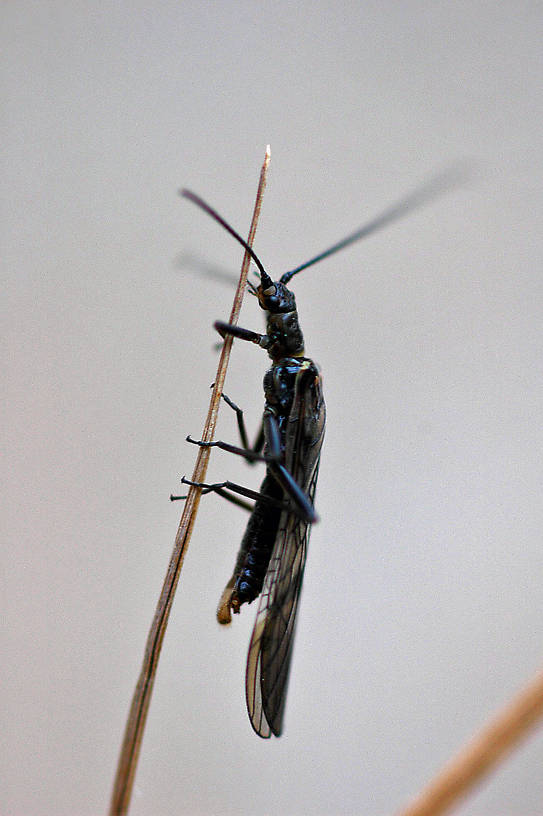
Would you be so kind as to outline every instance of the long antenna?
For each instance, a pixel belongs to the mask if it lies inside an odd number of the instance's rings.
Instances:
[[[378,216],[348,236],[299,266],[283,274],[280,281],[286,285],[294,275],[380,229],[390,223],[402,217],[412,210],[422,205],[459,182],[466,174],[466,166],[457,166],[439,174],[396,203],[386,209]]]
[[[261,278],[261,282],[265,285],[270,285],[272,281],[255,252],[252,248],[215,210],[196,194],[187,189],[181,189],[180,195],[188,199],[202,209],[216,221],[238,241],[250,255],[256,264],[260,272]]]

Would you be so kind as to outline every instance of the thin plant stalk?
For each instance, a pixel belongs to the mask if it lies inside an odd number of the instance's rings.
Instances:
[[[543,716],[543,670],[475,735],[453,759],[448,762],[422,792],[406,808],[399,811],[396,816],[439,816],[447,811],[463,797],[485,775],[512,751],[516,744],[521,741]]]
[[[128,812],[136,770],[162,644],[181,570],[195,521],[201,494],[201,488],[190,486],[177,533],[173,551],[147,640],[142,666],[131,704],[118,763],[109,812],[110,816],[122,816]],[[213,441],[221,395],[225,379],[233,338],[227,335],[223,344],[207,417],[201,437],[203,441]],[[270,158],[270,150],[268,145],[262,167],[251,225],[247,241],[252,246],[258,222]],[[232,325],[237,323],[245,291],[251,256],[246,251],[229,321]],[[199,447],[191,481],[204,483],[210,454],[210,447]]]

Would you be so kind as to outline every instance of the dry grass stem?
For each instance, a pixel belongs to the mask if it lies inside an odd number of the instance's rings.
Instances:
[[[118,763],[110,807],[110,816],[120,816],[128,811],[131,795],[144,729],[163,640],[181,569],[195,521],[201,493],[199,488],[190,486],[176,537],[174,548],[147,640],[142,667],[132,700]],[[201,439],[205,441],[212,441],[215,429],[221,395],[225,379],[233,338],[227,335],[223,344],[207,417]],[[247,243],[252,246],[259,218],[270,157],[270,151],[268,146],[261,172],[253,216]],[[237,323],[246,286],[250,262],[250,256],[246,251],[229,321],[233,324]],[[192,479],[196,482],[204,482],[210,454],[210,448],[199,448]]]
[[[457,802],[487,773],[502,760],[543,716],[543,670],[502,710],[495,715],[492,719],[438,774],[435,778],[410,805],[398,812],[397,816],[437,816],[444,813]]]

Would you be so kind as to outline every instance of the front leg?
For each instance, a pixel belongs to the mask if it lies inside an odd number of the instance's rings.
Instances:
[[[222,337],[230,336],[252,342],[260,346],[265,349],[270,345],[270,340],[268,336],[257,333],[251,330],[245,329],[236,325],[230,324],[220,321],[215,321],[214,327]]]

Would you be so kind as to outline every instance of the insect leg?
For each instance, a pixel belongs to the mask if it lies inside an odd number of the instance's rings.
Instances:
[[[255,442],[252,446],[249,445],[243,414],[243,410],[232,401],[226,394],[222,393],[221,396],[229,406],[235,411],[242,447],[246,450],[251,450],[254,452],[259,453],[262,449],[264,445],[264,437],[263,424],[261,423]],[[248,460],[251,465],[253,460]]]
[[[221,449],[243,457],[248,461],[253,462],[259,461],[269,463],[276,460],[280,457],[280,453],[276,455],[271,455],[261,454],[250,449],[241,448],[225,442],[218,440],[207,442],[200,440],[193,440],[190,435],[186,437],[186,441],[190,443],[195,444],[201,447],[217,447]]]
[[[214,327],[222,337],[228,335],[255,343],[263,348],[267,348],[269,344],[269,338],[265,335],[260,334],[251,330],[245,329],[236,325],[225,323],[221,321],[215,321]]]
[[[268,468],[285,492],[292,500],[296,508],[295,513],[308,523],[315,523],[318,519],[309,496],[305,492],[298,484],[286,467],[279,460],[282,455],[280,433],[278,423],[273,413],[265,411],[263,420],[269,458]]]
[[[254,509],[254,505],[244,501],[236,496],[230,494],[224,489],[217,488],[214,492],[231,503],[250,513],[252,513]],[[171,494],[170,499],[171,501],[184,500],[188,497],[186,495],[178,496]]]
[[[212,484],[194,482],[183,477],[181,482],[188,485],[198,487],[202,489],[202,494],[213,492],[223,495],[227,490],[257,501],[261,501],[267,504],[283,509],[292,509],[291,504],[280,500],[274,497],[266,495],[261,492],[255,491],[233,482],[226,480],[224,482]]]
[[[290,508],[303,520],[311,524],[318,521],[318,516],[315,511],[312,503],[308,496],[297,483],[285,466],[276,462],[270,462],[269,467],[270,471],[283,488],[285,492],[292,500],[295,506]]]
[[[249,444],[247,432],[244,419],[244,411],[236,403],[223,392],[221,396],[229,407],[236,413],[236,418],[241,442],[244,450],[259,453],[263,450],[264,440],[263,423],[261,422],[254,444],[252,446]],[[247,459],[248,463],[252,465],[256,460]],[[216,383],[212,383],[210,387],[213,388]]]

